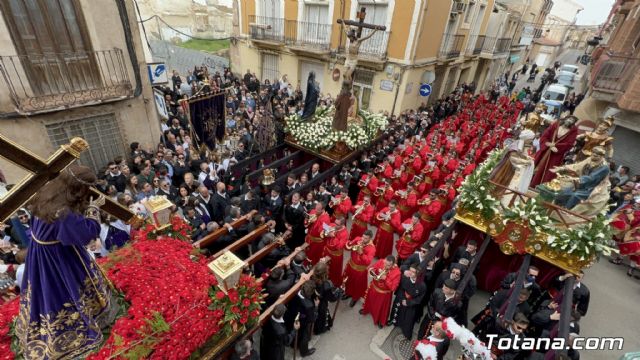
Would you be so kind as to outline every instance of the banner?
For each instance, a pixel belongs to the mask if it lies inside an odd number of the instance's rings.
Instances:
[[[223,92],[216,94],[209,94],[195,98],[189,100],[189,113],[194,132],[197,138],[193,140],[200,146],[205,145],[210,149],[214,149],[216,144],[216,140],[221,141],[225,138],[226,121],[225,116],[225,97]]]

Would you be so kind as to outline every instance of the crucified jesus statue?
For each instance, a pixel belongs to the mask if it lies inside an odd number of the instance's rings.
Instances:
[[[346,68],[344,74],[344,82],[351,84],[353,80],[353,75],[357,66],[359,49],[363,42],[370,38],[375,34],[378,29],[374,29],[367,36],[363,37],[358,37],[356,27],[349,26],[348,30],[344,22],[341,22],[341,26],[342,30],[346,35],[350,42],[346,52],[345,66]]]

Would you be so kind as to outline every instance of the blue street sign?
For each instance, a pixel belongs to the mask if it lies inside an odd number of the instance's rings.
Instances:
[[[432,88],[430,84],[422,84],[419,91],[421,96],[425,97],[430,95],[432,91]]]

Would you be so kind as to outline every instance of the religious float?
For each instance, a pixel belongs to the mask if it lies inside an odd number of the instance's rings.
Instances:
[[[370,38],[378,31],[384,31],[387,27],[365,23],[366,9],[362,8],[357,14],[358,21],[338,19],[341,29],[350,41],[345,53],[344,70],[341,90],[333,105],[317,107],[320,89],[315,79],[315,72],[310,72],[308,79],[303,114],[295,114],[287,118],[285,131],[288,135],[287,142],[291,145],[310,152],[315,155],[336,164],[352,158],[356,151],[361,150],[371,144],[387,128],[388,122],[384,114],[373,114],[360,108],[357,94],[353,88],[354,75],[357,70],[359,49],[363,42]],[[370,30],[367,36],[363,36],[363,29]]]
[[[192,243],[187,235],[191,227],[171,211],[171,204],[165,197],[157,196],[147,200],[138,214],[109,199],[101,206],[102,210],[132,226],[130,239],[127,245],[90,264],[103,274],[112,295],[108,302],[100,298],[83,298],[86,304],[98,303],[107,304],[113,319],[106,328],[97,329],[101,340],[84,357],[91,359],[225,359],[234,342],[253,333],[270,317],[275,305],[289,300],[300,287],[296,286],[269,308],[262,309],[262,278],[251,275],[246,269],[259,261],[287,238],[286,233],[277,237],[276,241],[243,260],[232,253],[273,229],[273,223],[263,224],[242,238],[207,258],[200,250],[214,243],[226,232],[225,228],[215,231],[196,243]],[[18,297],[10,290],[0,289],[0,359],[34,359],[58,357],[69,349],[77,349],[90,330],[76,326],[83,315],[70,304],[46,319],[47,327],[40,327],[39,334],[55,337],[55,342],[51,346],[29,343],[29,354],[24,353],[24,347],[17,324],[21,321],[29,332],[31,325],[21,309],[31,301],[31,296]],[[34,173],[1,197],[3,221],[30,199],[35,192],[77,160],[89,146],[83,139],[74,138],[46,160],[31,155],[24,149],[0,135],[1,155]],[[228,225],[235,227],[245,225],[255,213],[251,212]],[[290,255],[295,256],[304,246]],[[94,187],[91,194],[98,194]]]
[[[501,184],[496,178],[501,163],[508,154],[506,149],[492,151],[488,157],[463,183],[457,208],[456,219],[461,222],[490,236],[498,244],[501,251],[507,255],[520,255],[529,254],[545,261],[565,271],[576,274],[583,269],[589,267],[602,255],[609,255],[617,250],[609,245],[613,232],[604,213],[598,213],[592,216],[584,216],[561,207],[549,201],[549,194],[538,193],[524,186],[524,192],[516,190],[513,184]],[[548,190],[559,184],[555,181],[537,188]]]

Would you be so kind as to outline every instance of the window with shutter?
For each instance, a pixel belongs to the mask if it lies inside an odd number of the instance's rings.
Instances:
[[[59,94],[75,91],[92,89],[100,85],[100,80],[96,62],[93,56],[80,7],[76,0],[10,0],[0,2],[1,9],[24,68],[33,92],[37,95]]]

